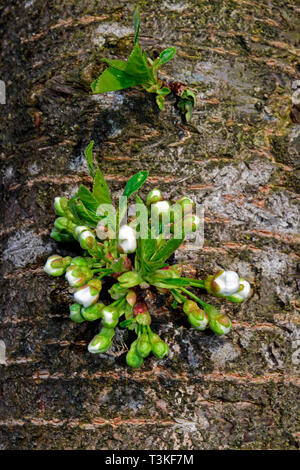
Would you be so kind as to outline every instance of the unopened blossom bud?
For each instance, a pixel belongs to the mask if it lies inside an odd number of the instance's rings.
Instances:
[[[55,220],[54,225],[54,226],[58,231],[62,232],[65,232],[71,235],[72,235],[73,231],[76,226],[75,225],[72,221],[65,217],[59,217]]]
[[[137,341],[136,351],[142,358],[146,358],[150,353],[152,349],[151,346],[148,336],[145,332],[144,334],[140,335]]]
[[[88,346],[88,350],[90,353],[97,354],[103,353],[107,351],[111,345],[111,341],[113,337],[115,332],[114,329],[110,328],[102,328],[99,334],[97,334],[89,344]]]
[[[118,249],[120,253],[134,253],[137,247],[137,234],[135,230],[128,225],[122,225],[119,230],[118,241]]]
[[[160,359],[168,355],[169,351],[167,344],[156,334],[154,333],[150,330],[149,333],[149,339],[151,346],[152,351],[155,356]]]
[[[199,309],[199,310],[193,312],[188,315],[188,320],[191,325],[195,328],[201,331],[205,330],[209,322],[209,319],[207,315],[204,310]]]
[[[230,332],[231,328],[232,328],[232,324],[230,320],[226,315],[220,314],[220,313],[214,306],[210,305],[207,304],[204,308],[205,311],[208,316],[209,320],[209,325],[210,329],[216,333],[217,335],[222,336]]]
[[[98,319],[102,316],[102,311],[104,307],[104,304],[100,303],[96,303],[88,307],[82,307],[81,310],[81,314],[85,321],[94,321]]]
[[[179,204],[182,208],[185,215],[186,215],[192,212],[195,206],[195,204],[193,200],[187,196],[183,196],[175,202],[177,203],[175,204]]]
[[[163,197],[161,191],[158,189],[154,189],[150,191],[147,196],[146,205],[149,206],[152,204],[163,200]]]
[[[167,216],[170,217],[170,211],[171,207],[169,202],[167,201],[159,201],[151,205],[151,217],[159,217],[159,218],[163,216],[166,218]]]
[[[183,226],[184,234],[188,234],[196,231],[199,227],[201,222],[199,217],[195,215],[187,215],[183,220]]]
[[[56,228],[53,228],[49,236],[58,242],[63,242],[63,243],[67,242],[71,242],[75,240],[71,234],[58,231]]]
[[[89,307],[91,305],[95,304],[98,300],[101,289],[102,286],[100,281],[98,280],[91,280],[84,286],[83,286],[76,291],[74,295],[74,300],[85,307]]]
[[[81,257],[77,256],[79,257],[74,257],[71,262],[71,266],[75,265],[76,266],[83,266],[91,268],[94,262],[92,258],[88,257]]]
[[[48,258],[46,263],[44,267],[44,270],[47,274],[55,277],[60,276],[64,274],[67,267],[70,265],[71,261],[71,257],[66,257],[64,258],[58,255],[53,255]]]
[[[133,307],[135,305],[136,301],[136,294],[134,290],[129,290],[129,291],[126,297],[126,300],[131,307]]]
[[[66,272],[65,277],[71,287],[80,287],[93,278],[93,272],[86,266],[82,266],[72,265],[68,267]]]
[[[55,197],[54,202],[54,207],[56,214],[63,217],[67,215],[68,211],[68,202],[67,198],[63,197]]]
[[[230,296],[226,297],[232,302],[239,303],[244,301],[245,300],[250,296],[251,292],[251,287],[250,283],[246,280],[242,278],[239,279],[240,285],[239,290],[235,293]]]
[[[101,314],[102,320],[102,325],[105,327],[110,328],[114,328],[117,326],[119,319],[119,313],[116,307],[112,305],[110,305],[104,307]]]
[[[113,285],[108,291],[112,299],[117,300],[123,297],[128,293],[128,289],[127,289],[123,287],[118,283],[117,283]]]
[[[70,319],[75,322],[77,323],[81,323],[85,321],[85,320],[81,314],[81,305],[77,303],[75,303],[70,306]]]
[[[133,313],[136,318],[137,323],[144,326],[152,324],[151,323],[151,317],[148,311],[147,306],[145,302],[141,301],[136,303],[133,308]]]
[[[79,236],[78,237],[78,242],[79,242],[82,249],[85,250],[90,250],[94,248],[96,244],[95,235],[90,230],[86,230],[82,232],[81,232]]]
[[[88,228],[90,227],[84,226],[76,226],[73,231],[73,235],[76,240],[78,240],[79,235],[83,232],[90,229]]]
[[[137,340],[133,342],[126,356],[126,362],[128,366],[135,368],[140,367],[143,363],[143,359],[137,352],[136,348]]]
[[[140,274],[135,271],[131,271],[124,273],[118,277],[118,280],[123,288],[130,288],[135,286],[142,282],[143,280],[140,275]]]
[[[239,277],[237,273],[233,271],[220,271],[213,277],[209,276],[205,281],[205,286],[208,291],[213,294],[221,296],[229,296],[237,292],[240,286]]]

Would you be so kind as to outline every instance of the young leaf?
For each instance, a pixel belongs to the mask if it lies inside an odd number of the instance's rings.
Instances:
[[[138,43],[137,43],[131,53],[129,57],[126,69],[126,73],[138,80],[140,84],[147,81],[151,79],[151,70],[147,63],[146,57],[143,53]]]
[[[70,198],[68,206],[70,210],[76,221],[75,223],[78,225],[86,225],[94,227],[96,227],[98,220],[99,219],[95,220],[96,216],[91,212],[83,206],[79,214],[78,209],[76,205],[76,198]],[[87,211],[87,213],[84,212]]]
[[[121,328],[125,328],[129,326],[132,322],[132,320],[130,319],[126,320],[125,320],[119,323],[119,325]]]
[[[134,13],[133,19],[134,29],[135,31],[134,44],[136,44],[138,40],[140,28],[140,7],[138,4],[137,6]]]
[[[125,72],[112,67],[107,68],[91,85],[92,90],[94,94],[103,93],[119,90],[133,86],[138,85],[141,83],[140,79],[129,75]]]
[[[126,196],[128,198],[133,194],[143,185],[146,180],[148,176],[148,171],[140,171],[130,178],[127,183],[125,189],[122,196]]]
[[[110,195],[108,186],[106,182],[102,173],[98,167],[97,169],[94,181],[93,190],[93,195],[96,200],[97,200],[98,204],[110,204],[112,203]]]
[[[127,61],[121,60],[114,60],[103,58],[102,57],[102,61],[109,64],[112,67],[116,69],[121,71],[125,71],[127,66]]]
[[[95,177],[95,174],[93,166],[93,157],[92,152],[94,144],[94,141],[92,140],[85,149],[85,151],[84,151],[87,163],[90,173],[93,178]]]
[[[176,49],[173,47],[169,47],[161,52],[159,59],[159,66],[163,65],[173,58],[174,57],[176,53]]]
[[[159,261],[162,263],[170,257],[179,247],[182,243],[184,239],[184,238],[179,239],[171,238],[164,244],[159,248],[151,259],[151,261]]]
[[[86,208],[95,213],[96,213],[98,205],[99,205],[97,201],[93,195],[85,186],[81,185],[78,192],[77,191],[77,196],[83,203],[86,207]]]

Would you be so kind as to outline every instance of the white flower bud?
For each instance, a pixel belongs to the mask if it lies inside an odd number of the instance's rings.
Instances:
[[[170,212],[170,203],[167,201],[159,201],[151,205],[151,213],[154,214],[158,215],[169,214]]]
[[[118,245],[119,251],[120,251],[124,253],[134,253],[137,247],[137,239],[136,241],[137,236],[136,231],[129,226],[127,225],[122,225],[119,230]]]
[[[78,240],[78,238],[82,232],[87,231],[85,230],[89,230],[90,229],[86,226],[76,226],[73,232],[73,235],[76,240]]]
[[[240,284],[240,288],[239,288],[238,292],[237,292],[230,296],[230,300],[234,302],[241,302],[249,297],[251,292],[251,287],[250,283],[246,280],[242,278],[239,279]]]
[[[233,271],[222,271],[216,275],[213,280],[212,286],[215,293],[219,295],[229,296],[235,293],[239,290],[240,283],[238,274]]]
[[[99,297],[99,292],[96,292],[96,291],[93,287],[89,286],[85,286],[75,292],[74,297],[75,302],[78,303],[84,307],[88,307],[96,303]]]
[[[65,271],[67,264],[65,264],[63,259],[61,256],[57,255],[53,255],[48,258],[46,263],[44,267],[44,271],[49,275],[54,276],[61,276]]]

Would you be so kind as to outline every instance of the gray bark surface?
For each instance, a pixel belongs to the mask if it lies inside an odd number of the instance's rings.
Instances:
[[[291,99],[300,78],[299,55],[300,6],[298,1],[206,0],[168,1],[143,1],[141,43],[152,58],[167,46],[176,45],[177,55],[164,70],[168,76],[198,88],[198,105],[189,126],[183,123],[171,97],[161,113],[152,95],[133,89],[92,97],[89,84],[105,67],[100,57],[127,58],[133,39],[132,17],[135,1],[67,0],[60,1],[18,0],[1,7],[0,79],[6,82],[7,105],[0,105],[2,182],[1,219],[2,266],[0,332],[0,448],[11,449],[299,449],[299,296],[296,279],[299,274],[298,201],[299,176],[300,116]],[[185,193],[205,206],[205,241],[203,249],[193,253],[183,247],[176,256],[189,275],[201,278],[222,268],[235,269],[255,287],[252,297],[241,306],[213,300],[233,320],[233,332],[225,339],[190,329],[180,311],[172,312],[162,295],[152,299],[153,329],[169,343],[170,356],[164,360],[148,359],[140,370],[129,370],[124,359],[128,341],[125,332],[119,332],[111,353],[94,357],[85,348],[98,329],[99,324],[74,324],[67,318],[71,295],[64,280],[49,278],[43,271],[43,265],[50,253],[75,254],[49,237],[55,217],[52,206],[54,196],[72,194],[80,183],[91,184],[82,151],[92,138],[96,141],[95,156],[112,189],[115,201],[129,176],[143,168],[151,173],[143,193],[158,185],[172,200]]]

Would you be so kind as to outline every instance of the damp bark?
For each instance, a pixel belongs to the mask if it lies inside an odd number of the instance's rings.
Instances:
[[[297,237],[300,139],[299,112],[292,97],[299,87],[299,3],[295,1],[143,1],[141,43],[152,58],[172,44],[178,53],[165,69],[165,78],[187,83],[198,89],[197,108],[189,125],[184,124],[170,96],[162,113],[158,110],[153,96],[134,89],[92,97],[89,84],[105,69],[100,57],[127,58],[133,39],[132,17],[135,2],[93,0],[50,2],[18,0],[1,9],[1,34],[0,79],[6,83],[6,104],[1,106],[2,226],[1,231],[2,265],[0,333],[1,347],[0,370],[0,445],[2,449],[294,449],[299,447],[299,327],[297,277],[299,273]],[[48,237],[55,218],[52,206],[54,196],[72,194],[81,182],[90,183],[82,151],[92,138],[96,143],[96,157],[116,200],[125,182],[136,170],[147,169],[151,174],[144,192],[157,185],[172,199],[186,193],[205,207],[205,239],[203,249],[191,252],[184,247],[175,254],[189,275],[201,278],[221,268],[232,268],[253,283],[254,294],[244,305],[219,304],[233,321],[233,333],[221,339],[208,332],[201,333],[189,328],[180,311],[172,312],[163,296],[150,298],[153,327],[169,344],[170,358],[147,360],[140,370],[128,370],[124,358],[128,340],[120,331],[111,353],[94,357],[85,349],[99,325],[72,324],[67,317],[71,297],[65,282],[48,278],[41,269],[49,253],[75,254],[74,248],[57,244]]]

